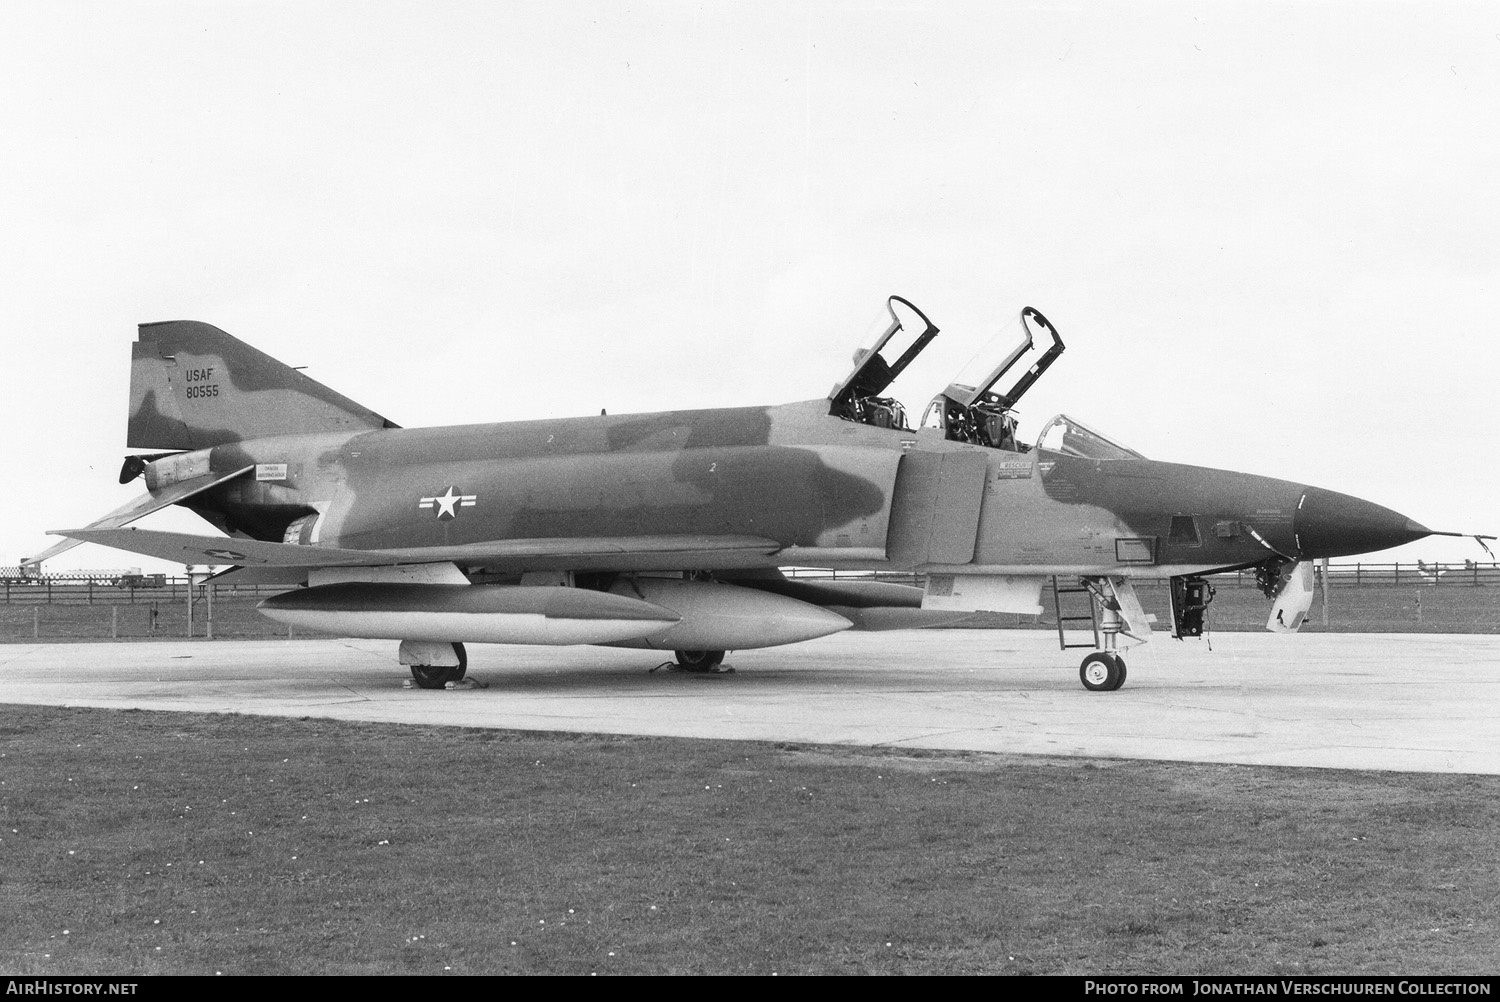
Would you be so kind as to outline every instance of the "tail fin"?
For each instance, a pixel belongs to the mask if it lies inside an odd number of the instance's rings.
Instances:
[[[392,422],[209,324],[191,321],[142,324],[132,354],[130,413],[126,446],[133,448],[194,450],[264,436],[399,427]]]

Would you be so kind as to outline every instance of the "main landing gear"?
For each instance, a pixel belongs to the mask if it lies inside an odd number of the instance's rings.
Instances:
[[[467,665],[466,649],[462,643],[420,643],[404,642],[401,651],[403,662],[410,655],[429,663],[418,663],[414,660],[409,662],[412,676],[417,686],[424,689],[444,689],[449,682],[456,683],[465,677]]]
[[[713,672],[722,664],[726,652],[722,650],[676,650],[674,654],[678,665],[683,670],[691,672]]]

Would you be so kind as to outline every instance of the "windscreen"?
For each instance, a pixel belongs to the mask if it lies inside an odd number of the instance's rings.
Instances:
[[[1080,458],[1100,460],[1145,459],[1141,454],[1114,441],[1066,415],[1057,415],[1046,425],[1037,441],[1038,449]]]

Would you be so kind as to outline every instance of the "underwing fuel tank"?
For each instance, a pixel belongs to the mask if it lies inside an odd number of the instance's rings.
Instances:
[[[337,583],[302,589],[274,596],[259,603],[259,610],[272,619],[299,628],[363,638],[549,645],[598,644],[657,634],[677,624],[678,614],[635,598],[576,588],[488,585],[375,583]]]
[[[803,601],[762,591],[716,582],[661,578],[637,577],[621,579],[611,589],[612,595],[637,599],[654,607],[665,608],[680,616],[679,622],[632,641],[616,642],[609,645],[664,650],[740,650],[770,647],[810,640],[848,629],[854,624],[843,616]]]

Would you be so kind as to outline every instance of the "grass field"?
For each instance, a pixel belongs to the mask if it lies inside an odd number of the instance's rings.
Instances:
[[[352,724],[327,721],[0,706],[0,970],[15,974],[288,973],[1055,973],[1226,974],[1474,973],[1494,970],[1500,955],[1500,778],[897,753],[880,750]],[[1330,630],[1500,631],[1500,588],[1451,587],[1418,589],[1372,587],[1335,591]],[[161,604],[154,635],[144,606],[36,606],[41,640],[179,638],[187,632],[183,604]],[[1256,590],[1224,588],[1211,611],[1214,629],[1261,629],[1268,604]],[[215,603],[217,637],[285,637],[247,601]],[[33,606],[0,606],[0,629],[10,642],[32,640]],[[1163,590],[1142,589],[1147,608],[1165,613]],[[1316,604],[1308,630],[1324,630]]]
[[[889,753],[876,750],[335,723],[330,721],[1,706],[0,727],[0,969],[16,974],[594,973],[1471,973],[1495,970],[1500,914],[1500,778]]]

